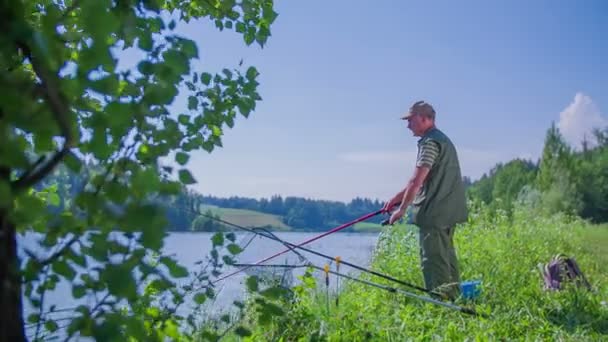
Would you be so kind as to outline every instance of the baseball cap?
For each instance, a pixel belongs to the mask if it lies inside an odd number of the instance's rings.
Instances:
[[[401,119],[405,120],[409,119],[412,115],[416,115],[416,114],[434,118],[436,113],[435,112],[434,108],[428,103],[424,101],[417,101],[410,107],[408,111],[405,115],[401,117]]]

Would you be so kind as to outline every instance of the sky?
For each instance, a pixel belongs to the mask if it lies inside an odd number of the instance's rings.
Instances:
[[[192,64],[198,72],[237,68],[242,58],[244,68],[252,64],[260,71],[258,91],[263,99],[248,118],[239,117],[233,129],[224,128],[223,147],[209,153],[202,151],[193,152],[188,166],[197,181],[193,188],[204,195],[253,197],[292,196],[329,200],[348,201],[355,197],[387,200],[404,187],[414,170],[417,140],[399,118],[413,102],[423,100],[431,103],[437,111],[437,126],[449,136],[457,148],[463,175],[476,180],[498,163],[520,158],[536,161],[541,154],[546,131],[553,122],[575,148],[593,127],[608,127],[608,2],[604,1],[372,1],[284,1],[275,1],[275,9],[279,15],[271,29],[272,35],[264,48],[254,45],[246,46],[241,35],[231,30],[218,31],[211,22],[201,21],[178,25],[178,33],[197,41],[200,58]],[[184,112],[187,103],[184,92],[171,107],[176,111]]]

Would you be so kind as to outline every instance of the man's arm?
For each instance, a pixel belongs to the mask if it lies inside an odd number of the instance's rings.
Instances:
[[[403,194],[399,208],[392,214],[388,224],[392,224],[403,216],[407,208],[412,202],[422,186],[428,175],[431,169],[425,165],[423,166],[417,166],[415,170],[414,174],[409,181],[406,187],[402,192]]]
[[[397,211],[394,212],[389,220],[389,224],[392,224],[403,216],[407,208],[413,201],[426,179],[440,152],[440,147],[438,143],[432,140],[426,140],[420,147],[420,152],[416,164],[416,168],[413,175],[404,189],[400,199],[401,203]]]
[[[430,168],[426,166],[417,166],[413,175],[404,191],[403,197],[401,202],[400,209],[406,209],[413,201],[416,195],[424,183],[430,171]]]

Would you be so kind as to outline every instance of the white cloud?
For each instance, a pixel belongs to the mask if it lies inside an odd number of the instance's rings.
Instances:
[[[591,143],[594,143],[592,132],[594,128],[603,128],[608,126],[608,119],[603,117],[598,107],[590,97],[581,93],[577,93],[574,98],[573,102],[568,105],[561,113],[557,126],[567,142],[576,148],[580,148],[584,137]]]

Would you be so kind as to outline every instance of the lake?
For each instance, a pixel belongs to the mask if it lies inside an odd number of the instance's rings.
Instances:
[[[380,233],[343,233],[339,232],[326,236],[307,245],[305,247],[334,257],[339,256],[343,260],[364,267],[368,266]],[[212,245],[211,238],[214,233],[170,233],[165,241],[164,252],[175,257],[180,264],[193,271],[201,267],[197,262],[206,258],[209,254]],[[250,272],[240,272],[217,283],[216,300],[206,303],[207,315],[216,316],[233,308],[232,304],[234,300],[242,299],[246,291],[244,281]],[[248,245],[237,257],[237,263],[254,263],[287,248],[279,242],[249,233],[237,233],[235,242],[241,246]],[[71,295],[71,286],[64,282],[59,284],[55,290],[46,294],[44,307],[54,305],[58,308],[73,307],[78,304],[85,303],[90,306],[95,306],[95,298],[85,297],[80,300],[74,300]],[[298,244],[323,232],[304,233],[300,232],[273,232],[277,237],[293,244]],[[293,252],[287,252],[263,264],[303,264]],[[317,266],[323,267],[330,260],[299,250],[302,255]],[[340,272],[351,274],[357,274],[358,270],[342,265]],[[297,275],[304,273],[304,268],[293,269],[293,276],[297,283]],[[230,267],[223,267],[223,274],[227,274],[238,268]],[[31,312],[27,301],[24,305],[25,317]],[[317,271],[314,275],[321,280],[322,273]],[[29,245],[31,241],[24,239],[25,245]],[[182,310],[187,310],[188,304],[182,306]],[[336,269],[332,262],[332,270]],[[33,332],[28,329],[28,335]]]
[[[304,246],[315,251],[335,257],[339,256],[344,260],[365,267],[369,264],[379,233],[336,233],[324,237]],[[211,248],[211,233],[172,233],[166,241],[165,250],[166,254],[173,254],[182,264],[190,269],[196,267],[195,263],[208,255]],[[250,234],[237,234],[236,243],[242,246],[248,244],[244,251],[238,255],[236,262],[246,264],[255,263],[263,259],[286,249],[284,245],[279,242],[263,237]],[[248,275],[249,271],[263,270],[265,272],[272,272],[267,268],[252,268],[244,272],[240,272],[217,283],[218,289],[217,297],[212,310],[222,311],[235,300],[241,298],[245,292],[244,281]],[[323,232],[308,233],[292,232],[273,232],[277,237],[290,243],[297,244]],[[289,264],[293,265],[304,264],[294,252],[287,252],[264,263],[265,265]],[[329,260],[304,251],[298,250],[306,259],[318,266],[323,267]],[[225,267],[222,274],[227,274],[238,269],[238,267]],[[304,267],[293,270],[294,278],[304,272]],[[341,271],[355,274],[355,270],[348,267],[342,266]]]

